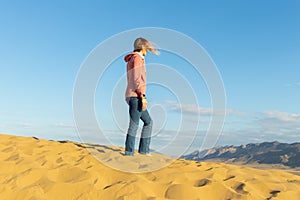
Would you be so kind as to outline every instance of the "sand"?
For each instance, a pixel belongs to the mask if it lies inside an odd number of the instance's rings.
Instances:
[[[132,199],[136,200],[143,199],[151,200],[166,199],[199,199],[203,200],[250,199],[264,200],[269,199],[287,200],[300,199],[300,177],[280,170],[261,170],[248,167],[238,166],[220,163],[188,161],[182,159],[174,160],[167,156],[155,154],[151,157],[139,155],[132,157],[123,156],[123,148],[92,144],[84,144],[67,141],[52,141],[36,138],[15,136],[0,134],[0,200],[23,199],[39,200],[48,199],[92,199]]]

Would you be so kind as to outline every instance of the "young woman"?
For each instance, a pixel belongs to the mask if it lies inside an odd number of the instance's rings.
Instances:
[[[147,54],[148,50],[153,53],[158,54],[158,51],[152,46],[151,42],[143,38],[137,38],[134,43],[134,51],[131,53],[125,56],[124,60],[127,62],[127,78],[126,101],[129,106],[130,121],[125,143],[125,155],[132,156],[134,155],[136,133],[138,128],[140,119],[144,122],[141,135],[140,140],[138,152],[141,154],[149,155],[150,149],[149,150],[153,122],[147,110],[146,89],[146,71],[144,58]]]

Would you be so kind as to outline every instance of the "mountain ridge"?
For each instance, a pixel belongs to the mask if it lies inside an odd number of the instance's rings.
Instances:
[[[279,164],[293,168],[300,167],[300,142],[290,143],[283,143],[276,141],[271,142],[255,143],[251,143],[244,145],[236,146],[232,145],[220,146],[214,148],[208,149],[201,151],[194,151],[193,153],[182,156],[185,160],[208,161],[210,160],[223,162],[227,163],[254,164]]]

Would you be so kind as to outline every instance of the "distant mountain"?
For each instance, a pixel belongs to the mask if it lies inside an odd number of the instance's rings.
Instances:
[[[217,161],[229,163],[250,164],[280,164],[291,167],[300,167],[300,143],[286,144],[288,143],[281,143],[276,141],[274,142],[267,142],[255,144],[250,144],[238,146],[231,146],[217,147],[199,152],[200,151],[196,151],[190,154],[181,157],[188,160],[207,161]]]

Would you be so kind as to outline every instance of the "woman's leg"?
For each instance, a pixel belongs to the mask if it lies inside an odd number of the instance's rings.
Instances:
[[[129,112],[130,118],[129,127],[127,133],[125,144],[125,155],[134,155],[134,150],[135,142],[137,131],[139,124],[139,120],[142,114],[142,113],[140,110],[140,106],[139,99],[136,97],[130,97],[128,104],[129,104]]]
[[[142,130],[141,135],[139,146],[139,148],[138,152],[142,154],[148,154],[150,151],[150,145],[152,130],[153,122],[148,112],[148,110],[144,110],[146,111],[142,111],[141,118],[141,119],[144,123]]]

